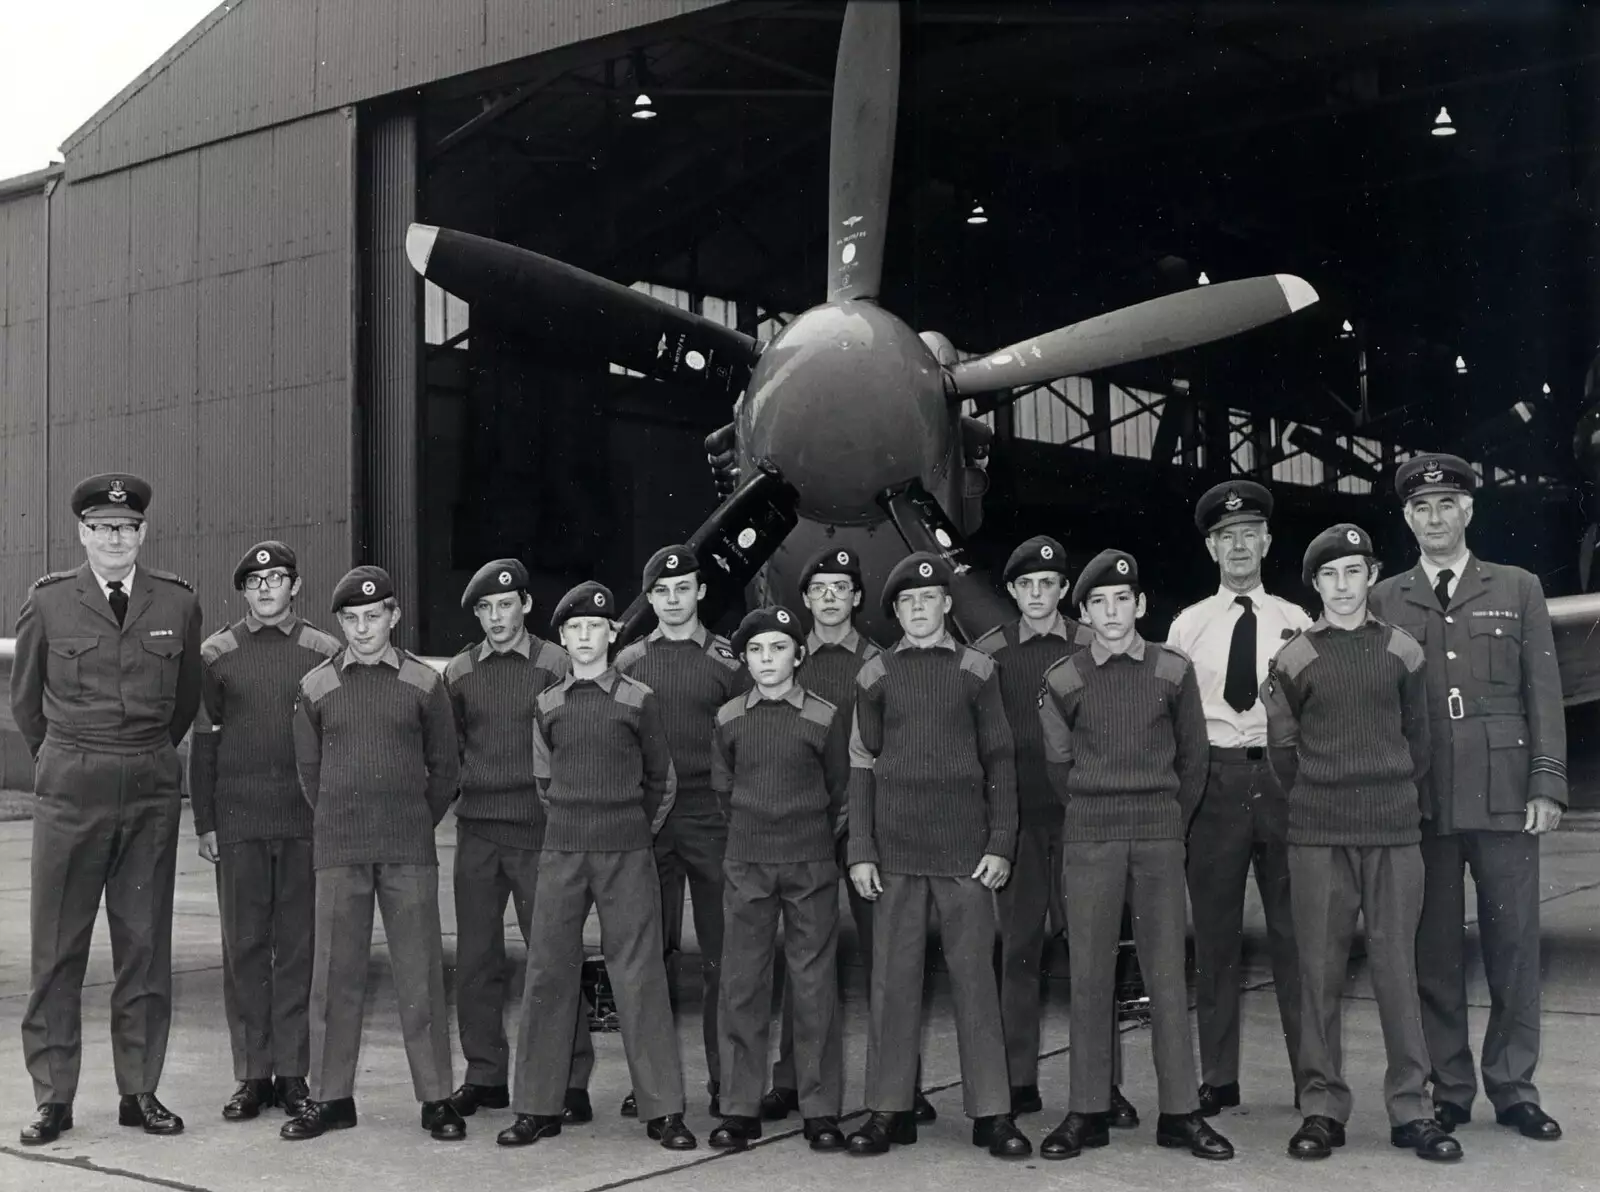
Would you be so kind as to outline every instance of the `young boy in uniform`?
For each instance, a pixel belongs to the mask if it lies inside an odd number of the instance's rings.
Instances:
[[[1288,798],[1288,854],[1291,898],[1301,974],[1300,1102],[1306,1117],[1287,1147],[1295,1159],[1324,1159],[1344,1143],[1352,1096],[1342,1074],[1341,999],[1358,914],[1366,921],[1367,955],[1388,1060],[1384,1088],[1393,1144],[1434,1162],[1460,1160],[1463,1148],[1433,1119],[1426,1084],[1430,1068],[1416,976],[1415,947],[1424,889],[1419,784],[1430,766],[1430,737],[1423,649],[1414,637],[1372,616],[1367,597],[1377,571],[1371,539],[1360,527],[1339,523],[1316,537],[1304,556],[1302,579],[1322,597],[1322,618],[1286,642],[1273,661],[1262,693],[1268,714],[1272,760]]]
[[[993,952],[996,931],[992,895],[1008,878],[1017,825],[1012,736],[1001,703],[996,665],[986,654],[958,645],[947,631],[950,573],[943,559],[916,551],[891,570],[883,594],[884,612],[898,619],[904,635],[895,646],[864,665],[858,676],[851,745],[849,876],[861,897],[876,903],[866,1093],[869,1120],[847,1140],[852,1154],[871,1155],[917,1140],[911,1102],[916,1078],[928,909],[935,904],[954,996],[966,1113],[974,1120],[972,1142],[999,1158],[1025,1158],[1033,1149],[1012,1118]]]
[[[299,790],[291,718],[301,679],[308,671],[340,652],[339,641],[295,616],[292,602],[302,588],[294,550],[280,541],[264,541],[250,548],[233,571],[234,588],[244,593],[247,615],[202,643],[202,718],[195,727],[190,756],[190,789],[200,856],[215,864],[222,935],[224,1008],[230,1031],[236,1089],[221,1111],[226,1120],[255,1119],[262,1108],[281,1104],[292,1118],[305,1108],[310,1057],[309,1009],[316,877],[312,858],[312,811]]]
[[[1106,549],[1089,562],[1075,582],[1070,598],[1095,636],[1089,647],[1058,662],[1046,672],[1038,706],[1049,777],[1065,806],[1063,856],[1072,988],[1070,1112],[1039,1148],[1042,1158],[1065,1159],[1108,1143],[1107,1116],[1112,1042],[1104,1026],[1111,1014],[1118,928],[1125,891],[1131,904],[1135,942],[1153,1011],[1153,1044],[1159,1091],[1158,1144],[1209,1159],[1230,1159],[1234,1150],[1200,1115],[1184,970],[1186,922],[1183,834],[1205,784],[1208,749],[1204,716],[1193,669],[1183,654],[1144,640],[1134,625],[1146,609],[1135,559],[1126,552]]]
[[[725,933],[719,1022],[722,1033],[722,1105],[727,1116],[708,1139],[714,1148],[743,1149],[761,1134],[760,1104],[769,1037],[775,938],[781,921],[794,1027],[797,1091],[806,1136],[813,1151],[841,1151],[846,1143],[838,1124],[842,1098],[842,1035],[836,983],[839,872],[835,858],[836,829],[841,826],[849,768],[847,728],[835,705],[798,685],[793,676],[806,648],[798,615],[783,607],[755,610],[745,617],[731,643],[754,679],[753,689],[720,708],[713,743],[712,781],[727,810],[729,828],[724,899]]]
[[[452,1066],[438,901],[438,867],[433,832],[458,790],[459,754],[453,718],[442,678],[419,658],[390,644],[401,613],[388,572],[374,566],[358,566],[336,584],[331,602],[348,647],[304,676],[292,727],[302,792],[314,808],[313,841],[316,884],[314,964],[311,1000],[311,1073],[309,1106],[280,1131],[285,1140],[302,1140],[357,1124],[354,1088],[360,1045],[375,900],[382,915],[414,1090],[422,1105],[421,1125],[439,1141],[465,1138],[465,1122],[450,1101]]]
[[[530,633],[525,621],[532,608],[527,571],[519,559],[492,559],[475,573],[463,591],[461,607],[476,614],[485,638],[462,651],[446,666],[445,679],[461,743],[461,794],[456,809],[458,832],[454,871],[457,1018],[466,1067],[465,1081],[449,1098],[463,1116],[472,1116],[480,1108],[508,1108],[509,1047],[503,1022],[509,979],[503,915],[509,898],[513,900],[524,941],[528,939],[545,824],[534,771],[533,721],[537,695],[568,673],[570,660],[561,648]],[[580,998],[564,1117],[569,1123],[593,1118],[586,1086],[595,1060],[585,1006]]]
[[[513,1105],[517,1120],[496,1138],[501,1146],[524,1146],[560,1134],[580,991],[584,925],[591,905],[598,909],[604,957],[616,996],[623,1042],[637,1101],[650,1138],[670,1150],[694,1150],[697,1140],[683,1122],[683,1079],[661,945],[660,895],[651,846],[673,806],[676,781],[666,734],[653,693],[646,685],[619,674],[609,662],[616,610],[610,589],[589,581],[570,590],[558,605],[551,623],[571,660],[571,672],[538,697],[533,725],[536,774],[546,817],[521,1014]]]

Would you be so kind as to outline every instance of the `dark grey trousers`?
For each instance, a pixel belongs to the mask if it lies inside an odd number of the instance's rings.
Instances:
[[[686,881],[702,963],[702,1032],[708,1071],[714,1080],[720,1071],[717,1018],[723,935],[723,864],[727,835],[727,824],[720,810],[688,812],[676,808],[669,816],[654,841],[655,864],[659,875],[659,906],[676,908],[676,921],[662,924],[663,939],[676,940],[681,936],[681,887]]]
[[[312,980],[316,884],[311,840],[290,838],[221,844],[216,872],[223,961],[223,997],[236,1080],[259,1080],[274,1077],[305,1077],[310,1061],[309,1005]]]
[[[1048,914],[1056,888],[1061,880],[1061,824],[1027,825],[1018,830],[1016,855],[1008,882],[995,894],[1001,940],[1001,1011],[1006,1041],[1009,1081],[1014,1086],[1037,1085],[1040,1043],[1042,966]]]

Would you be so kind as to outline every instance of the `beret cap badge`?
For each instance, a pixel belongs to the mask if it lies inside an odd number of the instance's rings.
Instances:
[[[933,569],[930,563],[924,562],[918,566],[918,574],[923,578],[931,578],[933,574]]]
[[[255,557],[256,561],[261,564],[267,564],[271,558],[270,552],[265,549],[261,549],[256,552]]]
[[[1115,565],[1116,572],[1121,575],[1127,575],[1129,572],[1129,565],[1127,559],[1118,559]]]
[[[372,596],[376,590],[376,586],[374,582],[370,580],[365,580],[361,585],[361,590],[364,595]]]

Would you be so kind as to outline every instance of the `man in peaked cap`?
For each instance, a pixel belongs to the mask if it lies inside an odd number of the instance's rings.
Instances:
[[[34,584],[18,616],[10,695],[14,720],[36,762],[30,917],[32,990],[22,1017],[23,1050],[39,1110],[19,1138],[24,1145],[49,1144],[71,1125],[81,1057],[81,990],[93,927],[104,894],[117,974],[111,997],[111,1029],[120,1123],[163,1136],[181,1133],[184,1123],[156,1099],[171,1023],[171,933],[182,767],[176,750],[200,703],[201,608],[186,580],[137,563],[148,532],[149,483],[128,473],[108,473],[81,481],[70,497],[86,561],[75,570],[46,575]]]
[[[1469,1040],[1464,948],[1464,869],[1471,866],[1477,895],[1484,967],[1493,1002],[1481,1055],[1483,1083],[1498,1122],[1538,1141],[1559,1139],[1561,1128],[1542,1108],[1534,1076],[1540,1052],[1540,836],[1558,827],[1567,798],[1566,741],[1561,689],[1549,615],[1539,578],[1517,567],[1486,562],[1472,553],[1465,538],[1473,515],[1476,476],[1468,462],[1452,455],[1428,454],[1406,461],[1396,472],[1395,489],[1422,556],[1414,568],[1376,584],[1370,600],[1375,613],[1423,642],[1433,763],[1425,785],[1422,851],[1426,874],[1417,959],[1424,1029],[1428,1040],[1436,1115],[1447,1131],[1469,1122],[1478,1084]]]
[[[1240,964],[1245,883],[1252,866],[1264,908],[1276,999],[1292,1077],[1297,1088],[1300,1006],[1286,846],[1286,796],[1275,779],[1268,756],[1266,711],[1259,694],[1269,660],[1284,640],[1312,623],[1302,608],[1265,591],[1261,566],[1273,542],[1267,525],[1273,509],[1272,493],[1260,484],[1237,477],[1209,488],[1196,503],[1195,523],[1220,574],[1217,593],[1186,608],[1174,619],[1166,642],[1191,658],[1204,706],[1210,749],[1205,791],[1188,831],[1188,882],[1194,922],[1201,1109],[1208,1116],[1240,1103]]]
[[[452,657],[444,673],[461,747],[460,799],[456,807],[458,834],[453,877],[457,927],[456,996],[459,1033],[467,1067],[464,1082],[450,1098],[465,1117],[481,1108],[508,1108],[510,1053],[504,1023],[509,977],[503,926],[507,901],[512,899],[525,942],[529,937],[545,827],[544,809],[538,798],[535,751],[531,732],[538,694],[569,673],[570,661],[561,647],[535,636],[525,623],[532,608],[527,570],[518,559],[502,558],[485,563],[465,586],[460,604],[477,617],[485,637]],[[592,1116],[587,1087],[594,1060],[585,1005],[580,997],[564,1111],[566,1122],[588,1121]]]
[[[277,1104],[296,1117],[307,1102],[310,1053],[309,1009],[315,893],[311,812],[298,787],[290,716],[303,675],[341,650],[338,640],[296,616],[293,603],[302,586],[294,550],[281,541],[271,540],[252,545],[235,566],[232,583],[246,601],[246,615],[202,643],[202,714],[190,746],[190,789],[200,856],[215,864],[223,951],[223,991],[237,1087],[221,1111],[227,1120],[246,1120]]]

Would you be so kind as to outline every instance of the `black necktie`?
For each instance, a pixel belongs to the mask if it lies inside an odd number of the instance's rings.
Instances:
[[[109,604],[120,626],[124,623],[128,605],[128,595],[123,589],[123,581],[107,581]]]
[[[1223,694],[1225,701],[1238,712],[1245,712],[1254,705],[1258,697],[1258,684],[1256,673],[1257,617],[1250,597],[1236,596],[1234,603],[1241,607],[1242,612],[1234,627],[1230,645]]]
[[[1449,586],[1455,575],[1452,569],[1442,569],[1438,574],[1434,589],[1436,597],[1442,610],[1448,610],[1450,594]]]

